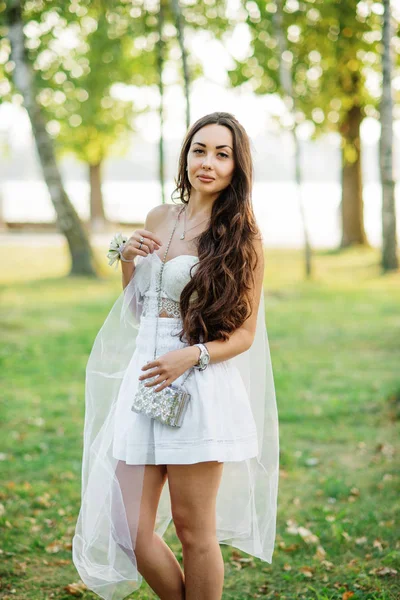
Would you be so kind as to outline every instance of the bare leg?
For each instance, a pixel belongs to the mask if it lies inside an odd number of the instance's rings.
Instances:
[[[184,577],[180,565],[169,546],[154,532],[156,513],[161,493],[167,477],[166,467],[162,465],[145,465],[144,469],[143,489],[141,499],[139,522],[137,528],[137,536],[132,529],[132,535],[136,537],[135,554],[139,571],[149,585],[161,600],[184,600]],[[129,496],[126,492],[130,483],[126,483],[122,490],[129,523]],[[119,466],[125,471],[134,467],[123,463]],[[119,477],[120,481],[130,481],[125,472],[123,477]],[[136,519],[132,518],[133,527]]]
[[[223,469],[223,463],[213,462],[204,462],[191,465],[168,465],[167,467],[172,506],[172,512],[177,534],[182,544],[184,565],[185,583],[185,600],[220,600],[222,595],[224,576],[224,564],[220,548],[216,536],[216,497]]]

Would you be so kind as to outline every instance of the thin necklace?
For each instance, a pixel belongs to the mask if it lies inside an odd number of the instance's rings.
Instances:
[[[209,219],[209,217],[200,222],[188,229],[186,229],[186,207],[185,205],[184,212],[184,228],[183,232],[180,237],[181,240],[184,240],[186,232],[187,232],[201,224]]]

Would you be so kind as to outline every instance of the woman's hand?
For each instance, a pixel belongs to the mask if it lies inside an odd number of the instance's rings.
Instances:
[[[155,380],[145,384],[146,388],[156,385],[160,386],[154,390],[157,392],[161,391],[168,386],[187,370],[195,365],[198,361],[200,353],[200,349],[196,346],[190,346],[169,352],[148,363],[142,367],[143,371],[149,372],[140,376],[138,380],[142,380],[156,376]]]
[[[126,260],[133,260],[137,256],[146,256],[150,253],[154,253],[154,250],[158,250],[162,244],[162,242],[159,237],[154,234],[150,231],[145,229],[136,229],[125,244],[122,252],[123,256]],[[140,244],[140,238],[144,238],[141,247]]]

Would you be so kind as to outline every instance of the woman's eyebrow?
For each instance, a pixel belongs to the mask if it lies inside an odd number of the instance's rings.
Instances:
[[[219,145],[214,148],[219,149],[224,147],[227,147],[231,149],[232,151],[232,148],[228,145]],[[206,147],[206,144],[199,142],[193,142],[193,145],[196,144],[200,145],[204,147]]]

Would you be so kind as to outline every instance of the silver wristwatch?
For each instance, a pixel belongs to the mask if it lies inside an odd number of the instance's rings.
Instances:
[[[204,344],[198,343],[194,345],[200,348],[200,354],[198,362],[194,365],[194,368],[200,370],[200,371],[205,370],[210,360],[210,356],[207,348]]]

